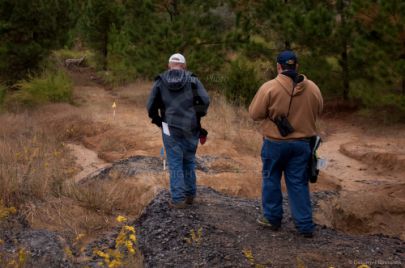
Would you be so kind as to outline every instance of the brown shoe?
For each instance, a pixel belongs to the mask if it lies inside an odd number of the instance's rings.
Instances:
[[[194,198],[196,197],[192,196],[187,196],[185,200],[185,203],[189,205],[192,205],[194,202]]]
[[[176,203],[174,203],[171,201],[169,201],[169,206],[170,208],[179,209],[183,209],[187,207],[186,203],[184,201]]]
[[[269,222],[262,214],[261,216],[258,216],[260,217],[256,219],[258,220],[256,220],[258,224],[262,226],[270,229],[274,231],[276,231],[280,229],[280,226],[274,225]]]

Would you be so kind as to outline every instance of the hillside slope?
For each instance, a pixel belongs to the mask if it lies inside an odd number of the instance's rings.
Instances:
[[[299,236],[295,229],[289,212],[287,198],[283,203],[285,214],[282,229],[275,232],[260,226],[255,222],[260,210],[259,201],[228,196],[206,187],[199,187],[197,202],[182,211],[168,208],[169,194],[166,190],[159,193],[153,201],[149,204],[140,218],[133,223],[138,232],[139,246],[144,258],[145,267],[248,267],[256,265],[263,265],[255,267],[357,267],[362,264],[368,263],[372,267],[402,267],[405,262],[405,243],[398,239],[385,237],[381,235],[367,236],[348,235],[323,226],[318,226],[314,238],[310,239]],[[313,202],[316,210],[318,201],[335,194],[331,192],[321,192],[313,194]],[[92,244],[98,248],[107,248],[114,244],[114,235],[109,239]]]
[[[403,162],[405,155],[405,143],[404,126],[399,125],[381,130],[377,126],[353,123],[350,118],[325,117],[320,123],[323,139],[320,155],[329,160],[329,166],[321,173],[318,183],[310,184],[315,206],[314,216],[318,229],[312,241],[297,236],[285,201],[285,223],[281,232],[273,233],[258,226],[255,221],[260,211],[261,173],[260,149],[261,137],[257,130],[257,125],[250,120],[245,109],[230,105],[220,96],[212,92],[212,104],[203,124],[209,131],[208,142],[197,151],[197,172],[199,188],[199,201],[194,206],[182,211],[170,210],[167,205],[169,180],[168,171],[163,170],[160,152],[162,145],[160,129],[150,123],[145,106],[151,83],[142,81],[119,88],[109,89],[103,86],[89,69],[81,68],[70,72],[75,84],[74,97],[76,105],[53,104],[22,115],[5,114],[0,116],[0,121],[5,126],[0,133],[7,138],[3,144],[4,159],[10,159],[10,166],[18,167],[31,164],[18,158],[25,145],[34,152],[39,149],[43,150],[51,157],[60,151],[46,150],[53,135],[60,138],[64,161],[51,167],[50,171],[62,171],[54,175],[42,167],[47,166],[47,158],[37,160],[41,171],[32,178],[39,187],[48,183],[56,189],[42,195],[41,199],[29,199],[37,187],[23,192],[26,203],[17,209],[19,213],[0,223],[0,256],[18,257],[19,249],[24,249],[30,257],[27,263],[33,267],[79,267],[85,265],[97,266],[100,260],[94,250],[106,250],[112,247],[122,224],[116,223],[117,215],[126,216],[136,229],[140,249],[147,267],[188,267],[192,266],[215,267],[247,267],[252,264],[265,264],[270,267],[357,267],[354,261],[374,263],[370,267],[393,267],[404,264],[405,216],[405,191]],[[27,123],[39,125],[39,130],[32,129],[32,139],[14,139],[25,135]],[[45,129],[47,134],[38,143],[35,137]],[[21,143],[19,151],[13,147],[16,142]],[[114,101],[117,106],[115,116],[112,107]],[[3,165],[3,171],[10,169]]]

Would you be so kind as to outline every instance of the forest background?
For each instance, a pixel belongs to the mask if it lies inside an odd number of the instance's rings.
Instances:
[[[104,83],[114,86],[125,84],[140,79],[151,79],[166,68],[167,60],[171,53],[180,52],[186,56],[189,69],[199,76],[207,88],[224,94],[229,101],[241,105],[248,105],[261,83],[276,76],[275,60],[278,53],[285,49],[293,49],[299,56],[300,71],[318,84],[327,101],[343,103],[343,107],[354,107],[360,115],[377,117],[385,122],[405,122],[405,2],[398,0],[252,0],[191,1],[169,0],[85,0],[0,0],[0,105],[2,110],[18,110],[36,106],[41,103],[71,101],[71,81],[61,66],[65,59],[86,56],[85,63],[95,70]]]

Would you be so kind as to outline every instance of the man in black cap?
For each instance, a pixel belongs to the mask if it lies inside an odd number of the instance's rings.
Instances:
[[[261,86],[249,107],[249,114],[254,121],[262,121],[261,132],[264,139],[261,155],[263,164],[262,204],[263,215],[258,218],[258,223],[274,230],[280,228],[283,214],[281,185],[280,184],[282,173],[284,173],[292,215],[299,233],[305,237],[312,237],[314,229],[312,217],[312,210],[308,185],[307,166],[311,154],[310,143],[310,137],[316,136],[316,120],[320,116],[323,106],[322,94],[316,84],[297,72],[298,61],[294,52],[288,50],[280,53],[277,58],[277,66],[278,76],[274,79],[267,82]]]

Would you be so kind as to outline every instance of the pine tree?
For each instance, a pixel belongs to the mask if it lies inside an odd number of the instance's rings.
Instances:
[[[83,35],[87,42],[87,44],[97,52],[100,59],[101,65],[103,70],[107,70],[108,66],[109,47],[111,31],[115,28],[120,28],[123,23],[123,18],[124,6],[122,2],[117,0],[87,0],[84,10],[84,15],[81,22]]]
[[[287,49],[292,49],[298,54],[300,63],[300,71],[306,74],[312,79],[318,83],[322,90],[329,92],[334,92],[338,91],[342,88],[331,81],[339,81],[335,71],[336,67],[328,61],[332,57],[336,57],[335,38],[333,37],[334,31],[336,14],[334,11],[334,7],[330,1],[308,0],[282,0],[265,0],[257,3],[255,7],[257,34],[265,39],[269,49],[273,51],[272,58],[268,62],[273,66],[275,66],[276,55],[281,51]]]
[[[401,88],[402,94],[405,94],[405,49],[404,45],[405,41],[405,16],[405,2],[397,0],[390,1],[358,1],[355,3],[356,19],[358,21],[357,30],[360,34],[357,37],[353,45],[353,52],[355,64],[354,69],[361,70],[361,74],[356,74],[374,83],[385,85],[385,87],[396,86]]]
[[[73,25],[78,14],[75,12],[76,2],[72,0],[51,0],[47,1],[35,0],[2,0],[0,3],[0,82],[11,84],[16,81],[25,77],[28,73],[36,70],[42,60],[46,58],[50,50],[63,46],[66,40],[68,31]]]
[[[227,24],[217,11],[221,7],[221,3],[217,1],[181,1],[175,0],[162,2],[156,0],[154,1],[126,1],[128,13],[132,15],[127,17],[126,30],[130,35],[132,46],[128,54],[132,61],[137,62],[138,72],[143,75],[150,77],[166,68],[167,60],[170,54],[177,52],[182,53],[186,56],[189,68],[201,76],[205,76],[221,67],[225,52],[225,38],[224,34],[227,30]]]

